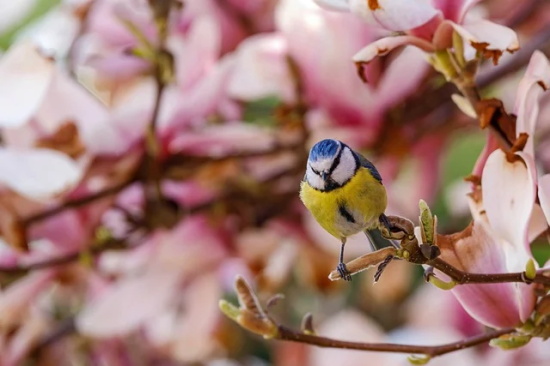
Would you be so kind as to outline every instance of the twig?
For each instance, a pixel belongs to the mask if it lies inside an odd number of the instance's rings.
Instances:
[[[515,328],[507,328],[498,330],[494,330],[481,335],[476,336],[459,341],[436,346],[408,345],[385,343],[368,343],[339,340],[295,331],[289,328],[282,326],[278,327],[279,332],[276,339],[301,343],[322,347],[348,349],[368,351],[383,352],[417,354],[422,354],[430,357],[434,357],[483,344],[488,342],[492,339],[515,332]]]
[[[239,302],[239,308],[224,300],[220,301],[219,305],[222,312],[245,329],[269,339],[297,342],[322,347],[348,349],[367,351],[401,353],[407,353],[415,355],[424,355],[427,359],[421,361],[427,361],[433,357],[475,346],[486,343],[498,337],[516,332],[516,328],[509,328],[490,331],[484,334],[458,341],[441,345],[432,346],[383,343],[369,343],[339,340],[321,336],[314,334],[311,315],[306,315],[308,326],[303,327],[303,331],[296,331],[279,324],[273,320],[261,306],[257,296],[249,285],[242,277],[238,276],[235,282],[235,288]]]
[[[133,179],[129,179],[120,183],[83,197],[78,198],[65,201],[55,206],[34,214],[28,216],[21,219],[21,222],[25,227],[63,212],[65,210],[77,208],[87,205],[97,200],[110,196],[115,195],[135,181]]]
[[[449,276],[458,284],[492,283],[507,283],[511,282],[528,283],[539,283],[545,285],[550,286],[550,278],[538,272],[535,277],[532,279],[527,278],[524,272],[492,274],[469,273],[460,270],[440,258],[437,258],[426,263]]]
[[[59,323],[58,327],[38,341],[38,342],[29,353],[32,355],[37,355],[45,348],[49,346],[63,338],[72,334],[76,332],[75,320],[74,317],[70,317],[67,319],[63,320]]]

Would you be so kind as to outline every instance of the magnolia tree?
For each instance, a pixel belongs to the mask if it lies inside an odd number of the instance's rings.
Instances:
[[[546,235],[550,218],[549,98],[543,93],[550,85],[550,51],[549,4],[543,1],[391,0],[26,0],[0,4],[0,259],[0,365],[334,365],[426,363],[508,365],[548,365],[550,348],[544,341],[550,334],[550,252]],[[364,235],[348,239],[347,266],[354,281],[344,283],[335,269],[340,243],[322,230],[298,200],[309,148],[322,137],[340,139],[375,162],[387,189],[391,247],[373,233],[380,248],[372,253]]]

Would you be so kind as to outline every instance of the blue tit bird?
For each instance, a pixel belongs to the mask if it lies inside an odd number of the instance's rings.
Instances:
[[[362,231],[369,237],[368,230],[378,228],[382,225],[389,227],[389,222],[384,213],[387,205],[387,196],[380,174],[371,162],[342,142],[331,139],[325,139],[315,144],[310,151],[305,175],[300,188],[300,199],[318,222],[328,233],[341,240],[341,247],[339,261],[337,269],[343,279],[350,281],[351,277],[343,261],[344,249],[347,237]]]

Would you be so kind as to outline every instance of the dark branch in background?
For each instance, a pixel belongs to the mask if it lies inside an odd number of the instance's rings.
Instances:
[[[145,42],[144,47],[148,47],[154,58],[150,60],[156,87],[156,92],[151,119],[145,130],[145,155],[143,164],[145,168],[144,193],[145,199],[145,222],[149,228],[164,227],[171,227],[174,223],[173,215],[166,214],[172,210],[168,206],[163,194],[161,185],[162,181],[162,174],[161,161],[163,152],[157,129],[162,99],[165,88],[174,78],[174,66],[172,54],[166,48],[170,14],[175,6],[174,0],[163,0],[157,1],[149,0],[149,5],[152,11],[157,31],[157,40],[156,45]]]
[[[70,335],[76,332],[76,328],[75,321],[74,317],[69,317],[58,324],[56,328],[41,339],[36,343],[29,353],[31,358],[39,358],[42,351],[49,346]]]
[[[74,199],[68,200],[57,205],[21,219],[21,223],[26,227],[35,223],[41,221],[70,209],[73,209],[82,207],[104,198],[115,195],[133,183],[133,179],[122,182],[118,184],[104,189],[86,196]]]

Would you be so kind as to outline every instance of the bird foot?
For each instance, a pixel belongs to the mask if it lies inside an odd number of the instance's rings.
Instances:
[[[337,266],[337,270],[342,279],[343,279],[346,281],[352,281],[351,274],[347,269],[346,265],[342,262],[340,262]]]

